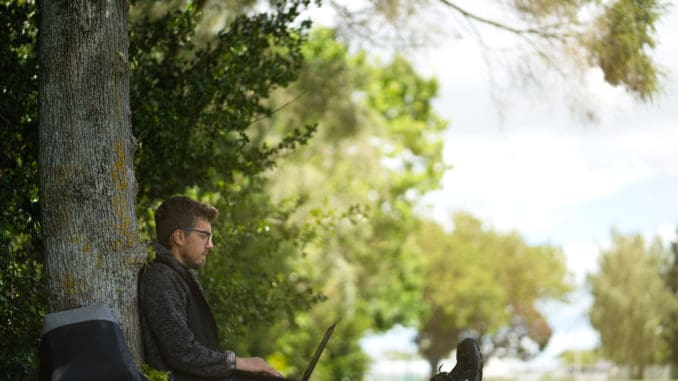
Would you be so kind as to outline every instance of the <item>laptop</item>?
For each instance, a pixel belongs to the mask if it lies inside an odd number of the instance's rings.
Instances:
[[[309,381],[311,375],[325,347],[329,340],[336,325],[335,323],[328,327],[322,339],[310,361],[308,366],[303,376],[300,380],[290,378],[278,377],[267,374],[247,372],[236,370],[233,374],[237,379],[241,378],[246,380],[261,381]]]

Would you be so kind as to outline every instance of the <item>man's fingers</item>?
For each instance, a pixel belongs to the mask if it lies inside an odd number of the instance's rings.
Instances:
[[[273,368],[271,367],[270,367],[266,370],[266,374],[267,373],[274,376],[279,377],[285,377],[282,374]]]

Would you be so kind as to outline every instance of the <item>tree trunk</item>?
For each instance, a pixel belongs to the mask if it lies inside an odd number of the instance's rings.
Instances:
[[[630,369],[630,378],[633,380],[640,380],[644,379],[644,365],[642,364],[634,364],[629,367]]]
[[[426,360],[428,361],[430,368],[429,379],[431,378],[438,373],[439,369],[438,367],[440,362],[440,357],[432,358],[434,357],[427,357]],[[449,371],[452,369],[449,369],[445,368],[444,371]]]
[[[40,154],[39,158],[40,180],[40,194],[49,311],[54,312],[85,305],[108,304],[119,321],[132,354],[138,361],[141,357],[137,305],[137,275],[139,266],[145,257],[145,251],[139,241],[135,213],[136,182],[133,171],[133,155],[136,143],[131,131],[130,114],[127,18],[128,4],[123,0],[40,0],[40,77],[39,96]]]

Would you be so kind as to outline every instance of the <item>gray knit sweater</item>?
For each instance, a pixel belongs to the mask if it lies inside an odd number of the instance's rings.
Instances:
[[[154,368],[172,372],[173,381],[189,381],[223,379],[231,375],[235,367],[236,357],[234,351],[220,351],[217,330],[213,315],[203,293],[201,286],[194,273],[181,265],[166,248],[156,243],[153,247],[156,251],[156,260],[145,267],[140,275],[139,288],[139,306],[141,329],[145,353],[146,362]]]

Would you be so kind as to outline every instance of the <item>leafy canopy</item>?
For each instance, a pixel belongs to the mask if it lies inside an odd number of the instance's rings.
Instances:
[[[558,249],[548,245],[529,246],[517,233],[500,233],[484,227],[480,220],[466,213],[460,212],[454,215],[454,230],[448,233],[435,223],[426,223],[418,230],[416,239],[424,260],[424,299],[427,310],[420,323],[417,341],[421,353],[429,362],[433,370],[437,369],[437,363],[455,348],[460,336],[474,336],[484,344],[487,357],[513,355],[528,359],[537,353],[523,345],[526,338],[537,344],[541,351],[550,340],[551,330],[545,318],[536,306],[539,301],[549,298],[562,298],[568,289],[563,253]]]
[[[4,28],[0,36],[0,117],[0,211],[0,304],[0,334],[3,338],[3,344],[0,348],[0,369],[10,377],[26,374],[35,365],[33,354],[37,345],[45,302],[40,292],[43,273],[41,250],[38,185],[38,138],[37,121],[38,61],[35,46],[37,34],[35,4],[29,1],[14,1],[2,0],[0,4],[0,27]]]
[[[329,356],[337,360],[323,361],[317,377],[326,379],[361,378],[367,366],[367,359],[358,346],[359,340],[367,331],[388,329],[397,323],[412,324],[419,318],[421,294],[421,275],[417,258],[408,240],[419,221],[413,210],[420,195],[437,186],[443,171],[441,134],[446,124],[434,113],[431,103],[437,92],[437,81],[420,77],[406,60],[400,57],[384,63],[362,51],[350,53],[346,45],[339,42],[331,29],[319,29],[312,32],[303,50],[306,63],[297,82],[275,94],[273,105],[284,105],[270,120],[262,121],[262,139],[274,139],[292,126],[318,120],[318,132],[307,146],[291,155],[270,175],[270,195],[279,200],[298,200],[299,208],[293,216],[299,223],[317,222],[326,227],[307,248],[305,256],[292,259],[296,274],[308,280],[328,298],[293,320],[267,330],[262,336],[278,338],[270,345],[276,365],[292,374],[302,371],[324,328],[336,319],[341,319]]]
[[[663,344],[661,336],[662,325],[668,315],[677,311],[678,301],[666,287],[661,275],[661,266],[667,255],[666,250],[658,240],[648,245],[640,235],[625,236],[613,231],[611,248],[602,251],[599,261],[599,273],[590,275],[589,280],[594,301],[590,313],[590,319],[593,326],[600,333],[602,354],[621,365],[630,366],[633,378],[642,378],[645,367],[655,363],[659,358]]]

